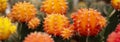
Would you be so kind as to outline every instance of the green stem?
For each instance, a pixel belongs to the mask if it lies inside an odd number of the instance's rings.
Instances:
[[[18,36],[20,37],[18,37],[21,42],[21,33],[22,27],[22,23],[19,23],[18,30]]]
[[[103,42],[104,42],[104,33],[106,28],[104,28],[100,34],[101,40]]]
[[[89,36],[87,36],[86,41],[86,42],[90,41],[88,40],[89,38]]]
[[[108,17],[109,18],[116,12],[115,8]]]
[[[90,32],[89,27],[87,31],[88,31],[88,32],[86,40],[86,42],[90,41],[89,40],[88,41]]]
[[[102,42],[104,42],[104,36],[106,28],[104,28],[100,34]],[[107,20],[109,20],[112,15],[116,12],[115,8],[108,17],[107,15]]]

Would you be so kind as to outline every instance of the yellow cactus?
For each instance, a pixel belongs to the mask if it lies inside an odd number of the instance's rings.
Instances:
[[[9,0],[0,0],[0,13],[2,13],[6,10],[7,6],[7,1]]]
[[[0,40],[4,40],[8,38],[10,35],[16,31],[17,26],[11,23],[11,20],[6,17],[0,17]]]
[[[120,0],[111,0],[111,3],[114,8],[118,10],[120,10]]]

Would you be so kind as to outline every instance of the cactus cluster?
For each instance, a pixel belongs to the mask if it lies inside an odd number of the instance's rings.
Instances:
[[[89,36],[87,35],[92,36],[93,36],[97,35],[100,30],[104,27],[105,27],[106,23],[106,19],[100,14],[101,13],[93,9],[79,9],[79,10],[71,15],[72,18],[74,23],[73,24],[75,28],[75,29],[80,35],[85,36]]]

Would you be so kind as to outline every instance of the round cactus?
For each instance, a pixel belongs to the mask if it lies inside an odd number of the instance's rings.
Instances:
[[[52,15],[48,15],[45,19],[44,24],[44,28],[45,32],[50,33],[48,34],[52,34],[56,36],[60,35],[62,30],[64,29],[62,28],[68,28],[69,24],[68,18],[63,15],[57,14],[50,14]]]
[[[34,18],[32,18],[28,23],[28,28],[33,29],[34,29],[40,24],[40,20],[36,17]]]
[[[67,4],[66,0],[45,0],[42,4],[41,9],[40,10],[45,13],[48,14],[52,14],[52,13],[56,14],[57,13],[61,14],[65,14],[67,10],[68,7]]]
[[[11,20],[6,17],[0,17],[0,40],[4,40],[9,38],[10,35],[16,31],[17,27],[16,25],[12,24]]]
[[[61,33],[61,37],[62,35],[63,39],[69,39],[71,36],[72,38],[72,36],[74,32],[74,27],[75,26],[71,25],[67,28],[64,28],[62,32]]]
[[[111,0],[111,3],[113,7],[117,10],[120,10],[120,0]]]
[[[0,13],[2,13],[6,10],[7,6],[7,1],[9,0],[0,0]]]
[[[35,17],[37,11],[36,10],[34,6],[35,5],[33,5],[28,2],[19,2],[15,4],[12,9],[11,14],[10,12],[9,17],[11,17],[11,18],[20,22],[27,22],[31,20],[31,18]]]
[[[120,32],[120,24],[118,24],[115,30],[115,32]]]
[[[29,34],[25,39],[23,42],[54,42],[54,41],[51,37],[51,36],[45,33],[39,32],[36,32]]]
[[[40,20],[36,17],[34,18],[32,18],[28,23],[28,28],[32,29],[36,29],[36,27],[40,24]]]
[[[120,33],[120,24],[118,24],[115,30],[115,31],[108,35],[107,42],[120,42],[120,35],[119,37]]]
[[[92,36],[93,36],[97,35],[100,30],[104,27],[106,26],[106,20],[100,13],[100,12],[95,11],[97,10],[89,9],[79,9],[77,12],[73,13],[71,17],[72,17],[73,21],[73,25],[75,26],[75,29],[80,35],[85,36],[89,36],[87,35]]]
[[[120,42],[120,37],[119,34],[120,36],[120,32],[115,33],[117,32],[113,32],[108,36],[107,41],[108,42]]]

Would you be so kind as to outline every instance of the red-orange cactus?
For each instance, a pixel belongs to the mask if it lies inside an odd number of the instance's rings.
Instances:
[[[71,17],[72,17],[74,23],[72,24],[75,26],[75,30],[76,30],[81,34],[79,35],[85,36],[90,35],[88,36],[93,36],[97,35],[100,30],[104,27],[105,27],[106,23],[106,21],[104,17],[98,12],[96,10],[90,9],[81,9],[79,10],[78,11],[78,12],[73,13]]]
[[[120,42],[120,32],[115,33],[117,32],[112,32],[108,37],[107,42]]]
[[[120,24],[118,24],[115,30],[115,32],[120,32]]]
[[[118,10],[120,10],[120,0],[111,0],[111,3],[114,8]]]
[[[108,36],[107,41],[108,42],[120,42],[120,35],[119,37],[120,33],[120,24],[118,24],[115,30],[115,32],[113,32]]]
[[[12,9],[11,13],[9,15],[11,18],[20,22],[29,22],[27,21],[31,20],[31,18],[35,17],[36,13],[36,9],[35,9],[34,5],[33,5],[28,2],[19,2],[15,4]]]
[[[45,33],[37,32],[33,32],[35,33],[32,33],[25,38],[24,42],[54,42],[50,35],[49,35]]]
[[[42,5],[40,10],[45,13],[50,14],[54,13],[54,14],[58,13],[61,14],[65,14],[67,10],[68,7],[67,4],[66,0],[45,0]]]
[[[34,18],[32,18],[28,23],[28,28],[32,29],[36,29],[36,27],[40,24],[40,20],[36,17]]]
[[[63,16],[65,15],[57,14],[50,14],[52,15],[47,15],[47,17],[45,19],[44,24],[44,28],[45,32],[50,33],[48,34],[52,34],[56,36],[60,35],[62,30],[64,29],[62,28],[67,28],[69,26],[69,22],[67,18],[68,17]]]

